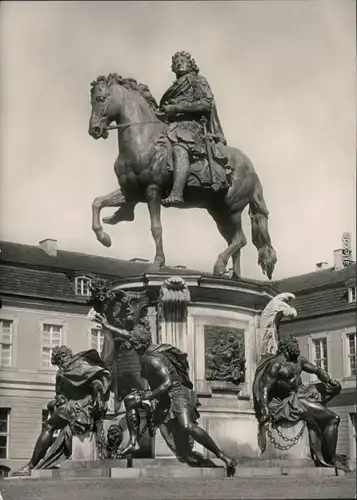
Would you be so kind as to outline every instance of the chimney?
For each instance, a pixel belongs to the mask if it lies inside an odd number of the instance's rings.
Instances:
[[[39,247],[48,255],[52,257],[56,257],[57,255],[57,240],[49,238],[47,238],[39,242]]]
[[[341,270],[351,264],[352,260],[351,256],[352,254],[351,250],[347,249],[338,249],[334,251],[334,270]]]
[[[181,270],[187,269],[187,267],[183,265],[176,265],[172,267],[175,269],[183,269]]]
[[[147,259],[136,257],[131,259],[130,258],[129,262],[134,263],[149,263],[149,260]]]
[[[316,264],[316,271],[318,271],[328,269],[328,263],[326,262],[319,262],[317,263]]]

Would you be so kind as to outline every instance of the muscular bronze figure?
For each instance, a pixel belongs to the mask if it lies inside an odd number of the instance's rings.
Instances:
[[[257,368],[253,385],[254,397],[254,406],[257,418],[260,424],[260,432],[264,433],[266,423],[271,422],[275,425],[294,424],[305,420],[308,429],[311,454],[316,466],[335,467],[346,471],[346,467],[337,457],[336,450],[340,418],[326,406],[327,402],[340,393],[341,389],[339,382],[331,378],[323,369],[316,366],[300,355],[300,349],[297,341],[293,336],[279,340],[277,354],[264,356]],[[305,387],[300,377],[303,371],[317,376],[325,388],[322,395],[314,384]]]
[[[208,433],[198,426],[197,421],[199,414],[197,409],[198,405],[198,399],[188,375],[189,368],[186,354],[170,344],[152,345],[151,340],[151,334],[145,322],[138,324],[130,331],[116,327],[109,323],[105,316],[97,313],[95,319],[103,328],[104,334],[120,339],[130,345],[139,354],[141,365],[141,376],[148,381],[151,390],[145,391],[135,391],[126,396],[124,400],[127,420],[130,437],[128,445],[121,451],[121,456],[127,456],[140,449],[138,440],[140,422],[138,408],[154,409],[154,420],[156,427],[167,428],[162,433],[166,441],[178,457],[189,463],[194,462],[197,455],[193,451],[193,441],[198,442],[224,462],[227,469],[227,475],[233,475],[236,467],[236,461],[227,455],[217,446]]]

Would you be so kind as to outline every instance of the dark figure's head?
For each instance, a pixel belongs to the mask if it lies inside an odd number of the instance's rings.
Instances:
[[[189,52],[181,51],[175,53],[172,57],[172,63],[171,70],[175,73],[177,78],[182,76],[191,72],[199,73],[199,69],[194,59]]]
[[[73,355],[73,353],[71,349],[64,345],[60,346],[56,346],[53,350],[52,352],[51,363],[56,366],[61,367],[70,361]]]
[[[132,348],[136,350],[140,354],[145,352],[152,343],[151,333],[150,329],[146,326],[135,327],[131,334],[131,342]]]
[[[110,447],[119,447],[123,439],[123,432],[121,428],[116,424],[112,424],[109,428],[107,434],[107,442]]]
[[[296,338],[291,336],[288,336],[288,337],[281,339],[278,344],[278,353],[280,353],[284,354],[289,361],[295,361],[299,358],[300,354],[300,351],[298,342]]]

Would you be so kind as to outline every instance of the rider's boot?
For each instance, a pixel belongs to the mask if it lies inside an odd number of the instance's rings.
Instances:
[[[168,197],[162,200],[161,204],[166,207],[172,207],[182,205],[184,201],[183,198],[183,193],[190,171],[190,167],[189,154],[187,150],[181,146],[176,145],[173,149],[174,175],[173,187],[171,192]]]

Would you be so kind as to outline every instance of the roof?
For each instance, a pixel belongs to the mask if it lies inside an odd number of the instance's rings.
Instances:
[[[293,293],[312,289],[323,286],[331,286],[345,283],[356,277],[356,263],[351,264],[351,265],[340,270],[336,270],[333,268],[326,269],[308,273],[283,279],[278,281],[272,282],[272,285],[282,292],[289,292]]]
[[[76,275],[85,274],[93,274],[111,280],[141,276],[150,271],[150,263],[134,262],[62,250],[58,250],[56,256],[50,256],[40,247],[18,243],[4,241],[0,241],[0,288],[1,292],[13,295],[19,295],[77,301],[83,302],[84,298],[75,295],[72,280]],[[165,267],[160,272],[173,275],[189,275],[202,274],[197,271],[175,268]]]
[[[113,277],[123,277],[141,275],[147,272],[150,267],[150,263],[146,262],[130,262],[130,261],[81,253],[62,250],[57,250],[57,256],[49,256],[44,250],[37,246],[5,241],[0,241],[0,264],[31,267],[38,269],[72,271],[102,275]],[[176,274],[182,274],[183,270],[175,267],[165,267],[161,271]],[[185,269],[185,274],[197,274],[199,271]]]
[[[75,275],[86,274],[93,274],[115,281],[122,279],[129,280],[151,272],[150,263],[142,262],[135,262],[62,250],[58,250],[56,256],[49,256],[41,247],[5,241],[0,241],[0,290],[4,293],[37,297],[46,297],[67,300],[83,301],[82,297],[75,296],[74,289],[71,282]],[[355,280],[356,263],[347,268],[337,271],[330,269],[318,271],[273,282],[261,282],[257,280],[241,280],[249,285],[267,285],[279,292],[291,292],[296,295],[295,306],[298,312],[297,320],[303,318],[354,309],[355,304],[349,304],[347,298],[347,283]],[[207,273],[186,269],[167,267],[160,271],[165,274],[212,276]]]
[[[74,298],[74,292],[69,279],[65,273],[37,270],[18,267],[0,265],[0,291],[10,293],[16,295],[22,295],[40,297],[48,297],[66,299]]]
[[[355,309],[356,303],[348,303],[348,292],[347,288],[349,284],[355,283],[356,277],[356,262],[341,270],[328,269],[317,271],[277,281],[273,283],[274,287],[281,292],[290,292],[295,294],[294,306],[299,314],[296,319],[284,321],[297,321],[304,318],[336,313]]]

